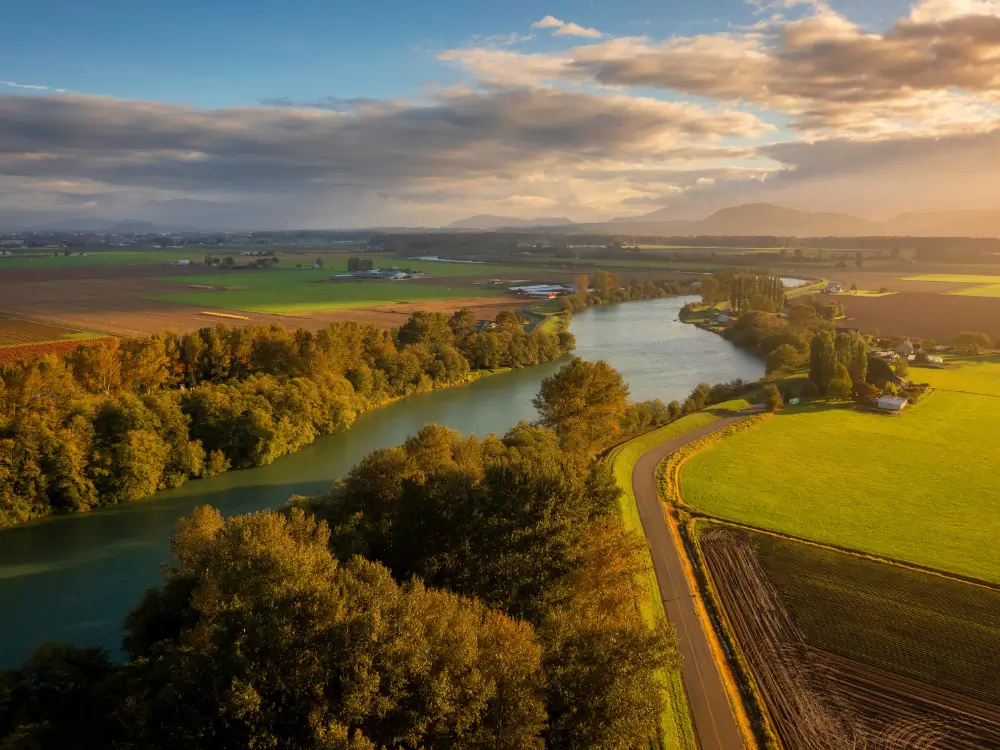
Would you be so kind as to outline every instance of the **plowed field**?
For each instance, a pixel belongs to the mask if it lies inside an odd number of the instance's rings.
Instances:
[[[1000,748],[1000,702],[980,700],[815,648],[805,639],[761,565],[749,540],[741,533],[713,527],[702,535],[701,546],[730,632],[738,644],[772,722],[785,747],[796,750],[924,750],[964,750]],[[947,649],[936,658],[949,658]]]

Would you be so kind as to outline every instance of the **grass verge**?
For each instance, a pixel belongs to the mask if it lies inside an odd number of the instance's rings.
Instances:
[[[617,482],[622,491],[620,510],[622,521],[628,530],[644,536],[632,486],[632,473],[636,463],[641,456],[656,446],[692,430],[716,421],[719,417],[709,412],[699,412],[684,417],[664,427],[636,438],[616,447],[609,453],[608,458]],[[668,694],[668,710],[661,719],[662,747],[695,750],[696,744],[686,699],[679,669],[664,676]],[[648,570],[648,596],[637,604],[645,620],[650,624],[663,620],[665,616],[651,560],[647,552]]]

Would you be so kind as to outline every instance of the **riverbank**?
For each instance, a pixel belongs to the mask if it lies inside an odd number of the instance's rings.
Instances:
[[[543,379],[555,373],[564,361],[553,362],[482,378],[468,384],[407,397],[359,416],[350,430],[325,437],[264,467],[230,472],[160,492],[142,502],[103,508],[98,512],[52,517],[0,532],[0,598],[6,605],[0,612],[0,667],[18,665],[41,639],[55,639],[81,645],[100,645],[118,654],[121,622],[144,590],[159,581],[159,566],[169,560],[167,541],[177,520],[198,505],[211,504],[229,516],[278,506],[293,495],[313,495],[324,490],[371,451],[399,444],[427,423],[444,424],[469,434],[503,433],[519,422],[538,419],[532,401]],[[591,307],[573,316],[571,329],[577,340],[576,354],[588,360],[605,359],[630,383],[633,400],[682,400],[702,381],[757,380],[763,373],[762,363],[720,338],[677,321],[678,310],[692,297],[674,297],[620,305]]]

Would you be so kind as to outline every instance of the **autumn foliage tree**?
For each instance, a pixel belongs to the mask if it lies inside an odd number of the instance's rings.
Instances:
[[[605,361],[587,362],[578,357],[555,374],[542,381],[540,390],[533,402],[539,414],[542,424],[555,430],[565,447],[571,450],[590,450],[605,445],[621,432],[621,423],[628,406],[629,389],[618,372]]]

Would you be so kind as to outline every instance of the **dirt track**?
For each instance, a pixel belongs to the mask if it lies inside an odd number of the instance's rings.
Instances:
[[[633,470],[632,481],[640,518],[650,549],[659,590],[668,619],[677,631],[679,651],[682,657],[682,675],[699,746],[703,750],[735,750],[743,747],[742,737],[717,663],[710,645],[709,637],[695,608],[695,597],[685,573],[682,550],[678,548],[668,525],[658,496],[655,475],[658,464],[668,455],[688,443],[741,421],[745,415],[724,418],[661,445],[640,457]]]

